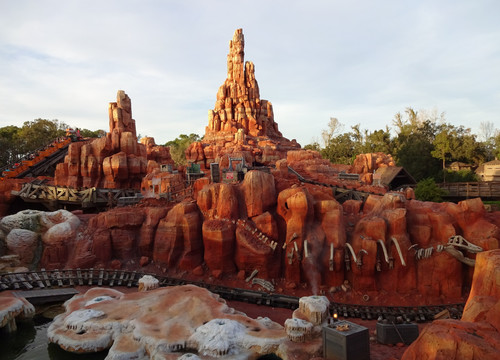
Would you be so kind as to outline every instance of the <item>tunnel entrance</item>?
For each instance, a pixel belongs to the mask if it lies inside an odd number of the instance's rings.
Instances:
[[[258,358],[257,360],[282,360],[282,358],[281,358],[275,354],[267,354]]]

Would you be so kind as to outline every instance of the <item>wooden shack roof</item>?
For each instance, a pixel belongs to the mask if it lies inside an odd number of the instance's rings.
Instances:
[[[387,186],[391,189],[395,189],[405,185],[412,185],[417,184],[415,180],[403,167],[395,166],[389,166],[387,167],[381,167],[377,169],[375,173],[380,180],[380,184]]]

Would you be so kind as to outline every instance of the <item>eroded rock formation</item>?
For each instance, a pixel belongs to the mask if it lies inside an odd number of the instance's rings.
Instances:
[[[229,53],[227,57],[227,78],[217,92],[217,99],[213,110],[209,110],[208,117],[208,123],[203,140],[192,144],[186,151],[186,158],[207,168],[211,162],[218,162],[223,167],[227,167],[227,156],[244,157],[248,164],[272,164],[279,159],[285,157],[288,150],[299,149],[300,145],[283,137],[274,118],[273,108],[270,102],[260,98],[259,86],[255,77],[255,68],[252,62],[244,60],[244,47],[245,43],[242,29],[237,29],[229,45]]]
[[[132,118],[131,101],[129,97],[122,89],[117,92],[117,101],[109,104],[109,131],[105,136],[89,142],[77,142],[70,144],[67,155],[63,163],[57,165],[54,181],[56,185],[74,188],[88,188],[92,187],[105,188],[139,189],[143,178],[147,174],[148,168],[158,168],[160,164],[173,164],[168,148],[155,146],[153,138],[145,138],[141,144],[137,142],[135,122]],[[153,161],[149,165],[148,160]]]
[[[16,319],[25,319],[33,317],[35,313],[35,309],[33,305],[24,298],[19,298],[11,296],[0,296],[0,328],[6,328],[7,332],[12,332],[16,331],[17,327],[16,323]]]
[[[450,360],[497,359],[500,352],[500,250],[493,250],[478,254],[474,274],[472,286],[461,320],[436,320],[421,333],[417,340],[413,342],[404,354],[403,360],[423,359]]]
[[[69,258],[70,249],[76,238],[77,229],[80,224],[80,220],[73,214],[65,210],[60,210],[53,212],[46,212],[34,210],[26,210],[16,214],[3,217],[0,221],[0,249],[2,247],[7,255],[17,255],[19,258],[19,266],[31,269],[37,269],[38,267],[55,268],[63,268]]]

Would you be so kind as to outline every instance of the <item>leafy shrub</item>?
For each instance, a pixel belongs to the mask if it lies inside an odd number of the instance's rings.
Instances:
[[[439,187],[436,183],[433,178],[428,178],[420,181],[417,185],[415,189],[415,195],[416,199],[423,201],[441,202],[443,201],[442,197],[447,194],[447,191]]]

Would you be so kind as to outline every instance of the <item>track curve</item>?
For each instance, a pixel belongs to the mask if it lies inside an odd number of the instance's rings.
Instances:
[[[227,300],[233,300],[268,306],[293,309],[298,308],[300,298],[293,296],[239,288],[234,288],[201,282],[163,276],[152,273],[133,271],[101,269],[92,269],[45,270],[4,274],[0,275],[0,290],[19,290],[48,289],[62,287],[87,286],[113,286],[137,287],[140,278],[144,275],[150,275],[157,278],[161,287],[168,286],[174,286],[190,284],[205,288]],[[399,317],[405,321],[425,322],[434,320],[435,315],[445,310],[449,312],[451,318],[460,320],[465,303],[445,304],[421,306],[375,306],[359,304],[347,304],[332,302],[330,306],[330,312],[346,318],[359,318],[366,320],[386,319],[393,320]]]

